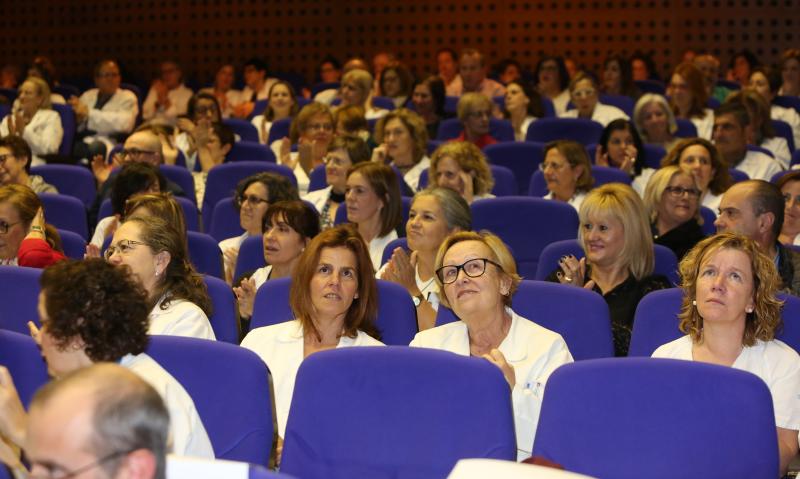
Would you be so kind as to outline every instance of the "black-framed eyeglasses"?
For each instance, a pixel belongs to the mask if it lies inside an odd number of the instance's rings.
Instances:
[[[250,204],[253,207],[257,206],[262,203],[268,204],[269,200],[261,198],[257,196],[253,195],[238,195],[236,198],[236,202],[239,207],[243,206],[246,203]]]
[[[104,253],[104,258],[107,260],[111,258],[116,252],[122,255],[126,255],[138,245],[146,245],[146,243],[138,241],[132,240],[120,240],[117,244],[109,246]]]
[[[133,451],[127,450],[113,452],[86,465],[71,471],[66,471],[63,474],[59,473],[48,472],[47,475],[35,474],[30,474],[28,477],[32,479],[68,479],[76,477],[81,474],[104,464],[107,462],[117,459],[128,454]]]
[[[8,223],[4,221],[0,221],[0,234],[4,234],[3,235],[7,234],[10,228],[20,223],[19,221],[14,223]]]
[[[487,258],[476,258],[467,261],[459,265],[449,265],[443,266],[436,271],[437,276],[443,284],[449,284],[455,282],[459,274],[459,270],[463,270],[468,277],[474,278],[482,276],[485,272],[487,263],[496,266],[500,271],[504,271],[501,265]]]
[[[132,157],[136,157],[152,155],[156,155],[158,152],[142,150],[134,148],[130,148],[128,149],[124,149],[120,150],[118,154],[123,158]]]
[[[679,198],[686,194],[690,197],[696,197],[694,198],[700,197],[701,191],[695,188],[685,188],[678,186],[667,186],[664,190],[674,197]]]

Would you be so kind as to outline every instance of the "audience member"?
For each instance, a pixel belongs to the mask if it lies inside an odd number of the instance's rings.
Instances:
[[[445,103],[445,89],[443,81],[437,76],[431,75],[415,82],[412,89],[412,96],[411,100],[414,111],[421,117],[425,123],[427,130],[429,139],[436,139],[438,135],[438,129],[442,120],[448,117],[444,109]]]
[[[642,196],[650,177],[655,170],[644,166],[645,156],[644,147],[636,129],[630,121],[625,119],[618,119],[609,123],[604,129],[598,142],[595,155],[595,165],[617,168],[631,175],[633,188]]]
[[[719,59],[713,55],[707,53],[695,57],[692,62],[693,64],[702,74],[708,98],[712,98],[719,102],[723,102],[732,91],[727,88],[718,84],[720,63]]]
[[[714,122],[714,112],[707,105],[708,97],[702,73],[691,64],[685,63],[677,66],[674,71],[666,91],[676,118],[690,120],[696,128],[698,137],[711,139]]]
[[[144,120],[153,121],[174,125],[178,117],[186,113],[189,101],[193,94],[192,90],[183,84],[182,70],[175,61],[165,61],[160,64],[160,73],[158,78],[154,80],[142,107],[142,116]]]
[[[781,73],[783,82],[777,95],[800,97],[800,49],[796,48],[790,48],[783,52],[781,56],[780,63]]]
[[[622,95],[637,99],[641,94],[633,80],[630,62],[621,55],[613,54],[604,60],[602,79],[602,92],[609,95]]]
[[[788,245],[800,245],[800,172],[795,171],[782,176],[775,184],[780,189],[784,199],[784,222],[778,240],[781,244]]]
[[[448,94],[455,96],[460,96],[466,93],[479,93],[491,99],[505,94],[505,88],[499,83],[487,77],[488,66],[485,61],[482,53],[477,50],[470,48],[462,50],[459,62],[459,74],[462,82],[461,91],[455,91],[455,87],[448,89]]]
[[[457,108],[457,114],[459,119],[463,126],[463,130],[459,136],[452,141],[459,142],[470,142],[481,148],[497,142],[495,138],[490,135],[490,119],[492,118],[493,104],[492,100],[480,93],[465,93],[459,100]]]
[[[508,58],[510,59],[505,59],[499,62],[494,69],[495,73],[494,76],[499,80],[501,84],[505,86],[514,81],[518,81],[523,80],[522,67],[516,60]]]
[[[546,279],[569,285],[586,288],[601,294],[609,307],[615,356],[627,356],[635,310],[640,300],[651,291],[672,287],[664,276],[653,274],[654,262],[653,242],[643,202],[632,188],[620,183],[610,183],[591,190],[582,204],[579,214],[580,227],[578,233],[578,239],[584,249],[585,257],[579,260],[572,255],[562,257],[557,270]]]
[[[395,248],[388,262],[384,264],[377,274],[379,278],[397,283],[407,289],[415,305],[418,327],[420,331],[434,327],[439,303],[440,291],[435,281],[435,261],[437,252],[440,246],[450,234],[471,230],[471,214],[469,206],[463,198],[452,190],[445,188],[430,188],[419,192],[414,196],[406,225],[409,252],[402,248]]]
[[[731,232],[748,237],[756,242],[767,257],[772,259],[777,267],[781,282],[780,289],[794,295],[800,295],[800,253],[782,245],[778,241],[784,222],[785,201],[780,189],[775,185],[762,180],[751,180],[734,184],[724,194],[719,205],[719,215],[715,223],[718,233]]]
[[[585,73],[580,72],[570,82],[569,87],[570,99],[574,107],[559,115],[564,118],[578,118],[589,119],[597,122],[604,126],[608,125],[611,121],[619,119],[628,119],[628,117],[623,111],[616,107],[600,103],[596,82],[592,77]]]
[[[660,81],[660,79],[655,64],[651,55],[650,54],[637,51],[630,58],[633,80],[636,81],[646,81],[644,80]]]
[[[666,98],[661,95],[652,93],[646,93],[640,97],[634,108],[633,119],[636,129],[644,143],[660,146],[668,151],[680,140],[674,136],[677,131],[677,122]]]
[[[463,88],[462,80],[459,74],[459,66],[456,52],[449,48],[442,48],[436,53],[437,69],[439,78],[443,81],[446,91],[446,96],[458,96]]]
[[[760,65],[760,63],[755,55],[749,49],[744,49],[737,52],[731,59],[729,66],[729,70],[727,74],[727,79],[735,82],[742,86],[746,86],[748,84],[750,75],[752,70]]]
[[[791,126],[796,147],[800,147],[800,115],[797,110],[780,106],[773,103],[773,101],[778,94],[782,81],[780,72],[774,69],[767,67],[758,67],[752,71],[748,88],[760,94],[770,106],[770,118],[773,120],[780,120],[786,122]]]
[[[2,237],[0,244],[0,265],[14,265],[39,268],[44,268],[65,258],[62,250],[60,238],[56,229],[45,221],[42,203],[36,193],[27,186],[16,184],[7,184],[0,186],[0,233]]]
[[[775,295],[780,282],[772,258],[766,255],[755,242],[738,235],[727,233],[706,239],[695,247],[680,264],[684,297],[679,318],[681,331],[687,335],[662,346],[653,353],[653,357],[689,360],[727,366],[753,373],[763,380],[769,388],[773,400],[780,458],[780,474],[785,475],[790,461],[798,453],[798,431],[800,427],[800,399],[796,393],[800,385],[800,358],[796,351],[775,337],[781,326],[781,302]]]
[[[563,58],[559,57],[548,56],[541,59],[537,65],[534,75],[537,82],[538,91],[552,101],[557,116],[560,116],[566,112],[570,97],[569,87],[572,76],[568,72]]]
[[[52,185],[48,183],[40,176],[30,174],[31,163],[32,159],[32,153],[30,148],[25,140],[18,136],[12,135],[0,138],[0,185],[16,184],[27,186],[36,194],[45,193],[58,193],[57,189]]]
[[[375,271],[380,268],[383,252],[387,244],[398,237],[398,231],[401,227],[402,213],[399,180],[393,169],[387,165],[374,162],[363,162],[355,165],[348,170],[346,184],[346,204],[348,221],[355,224],[360,235],[366,245]]]
[[[518,461],[530,456],[547,380],[550,374],[561,365],[571,363],[573,359],[566,344],[560,335],[537,325],[534,321],[519,316],[512,308],[512,298],[521,280],[513,257],[508,249],[498,237],[490,233],[460,232],[449,236],[441,246],[436,257],[436,278],[438,287],[444,294],[441,298],[442,303],[451,308],[460,320],[455,322],[418,333],[410,345],[445,350],[467,356],[482,357],[498,367],[510,386],[515,425]]]
[[[380,80],[383,72],[386,67],[397,62],[397,59],[395,55],[389,52],[382,51],[374,54],[372,61],[372,76],[374,80],[374,83],[371,89],[372,95],[380,95]]]
[[[783,169],[789,168],[792,154],[789,149],[788,143],[785,138],[777,136],[771,122],[769,105],[762,96],[752,90],[744,89],[730,94],[725,103],[736,103],[744,106],[750,119],[750,125],[747,132],[748,136],[748,144],[756,145],[769,151]]]
[[[365,117],[368,119],[377,119],[387,114],[388,110],[375,107],[372,103],[371,90],[373,82],[372,76],[368,71],[360,69],[354,69],[349,71],[343,76],[340,90],[341,106],[357,105],[365,109]]]
[[[429,180],[431,185],[452,189],[466,200],[469,205],[472,201],[495,197],[491,192],[494,181],[487,159],[481,150],[470,142],[450,142],[439,147],[433,154],[429,171]]]
[[[257,115],[250,121],[258,129],[259,141],[263,144],[267,144],[272,125],[276,121],[286,118],[294,118],[297,114],[299,110],[296,94],[293,87],[287,82],[282,80],[278,80],[273,83],[268,96],[268,102],[267,107],[263,114]],[[267,145],[273,147],[273,145]]]
[[[392,99],[395,108],[401,108],[405,106],[411,97],[412,87],[414,80],[413,76],[406,66],[400,63],[393,63],[388,65],[383,69],[379,79],[379,95]]]
[[[549,192],[543,198],[566,202],[579,211],[588,191],[592,188],[594,180],[591,174],[591,165],[583,145],[569,140],[559,140],[548,143],[543,150],[544,159],[540,166]]]
[[[728,167],[736,169],[745,173],[752,179],[762,179],[768,181],[777,173],[782,170],[781,166],[775,159],[764,153],[757,151],[752,151],[747,148],[749,136],[753,135],[753,122],[746,108],[740,103],[725,103],[716,109],[714,116],[713,141]]]
[[[213,94],[200,92],[190,99],[187,110],[187,115],[178,118],[176,125],[179,131],[175,136],[174,143],[175,147],[183,153],[186,164],[186,168],[190,171],[195,171],[201,169],[198,160],[198,145],[206,143],[213,129],[213,125],[222,123],[222,115],[217,99]]]
[[[270,89],[277,79],[268,77],[268,70],[267,63],[261,59],[256,57],[250,59],[244,64],[243,71],[245,86],[240,95],[240,103],[233,108],[232,116],[243,119],[247,118],[253,111],[256,101],[268,99]]]
[[[372,160],[384,164],[388,164],[402,173],[404,182],[410,190],[415,192],[420,190],[419,180],[421,173],[430,167],[430,159],[426,156],[428,139],[427,130],[421,117],[412,111],[402,108],[390,112],[378,122],[375,129],[376,139],[380,144],[372,153]]]
[[[235,67],[231,64],[223,64],[216,73],[213,86],[201,89],[198,93],[208,93],[215,97],[220,108],[222,118],[230,118],[233,113],[234,106],[242,102],[241,95],[242,91],[233,88],[235,77]]]
[[[702,194],[702,200],[701,205],[710,209],[716,213],[723,193],[733,184],[728,168],[718,150],[710,141],[700,138],[681,139],[662,161],[662,167],[673,165],[680,167],[694,176],[696,183]]]
[[[503,116],[511,122],[516,141],[525,141],[527,133],[529,127],[535,120],[544,116],[544,111],[540,94],[536,90],[532,84],[523,80],[519,79],[510,81],[506,85],[506,92],[504,100]]]
[[[292,169],[295,175],[300,194],[307,194],[309,186],[309,175],[314,168],[324,164],[324,159],[334,135],[334,125],[333,115],[329,107],[320,103],[310,103],[302,108],[291,124],[290,137],[281,140],[280,151],[278,157],[280,163]],[[291,144],[297,144],[297,153],[291,151]]]
[[[26,141],[33,154],[31,164],[37,166],[46,163],[46,156],[57,154],[63,137],[63,129],[59,113],[52,109],[49,86],[41,78],[29,77],[23,82],[18,91],[18,96],[11,113],[4,117],[0,123],[0,137],[11,135],[20,136]]]

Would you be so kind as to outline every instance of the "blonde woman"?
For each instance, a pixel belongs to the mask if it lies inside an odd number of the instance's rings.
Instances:
[[[439,147],[433,154],[429,171],[429,181],[432,186],[438,186],[451,189],[459,193],[470,205],[473,201],[495,197],[490,193],[494,183],[492,173],[485,156],[478,147],[468,142],[450,142]]]

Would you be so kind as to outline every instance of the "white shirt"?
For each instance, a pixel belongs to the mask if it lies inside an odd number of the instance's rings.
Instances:
[[[403,179],[408,186],[414,191],[416,192],[420,190],[419,184],[419,180],[421,173],[430,168],[430,158],[427,156],[422,156],[424,157],[403,175]]]
[[[226,239],[220,242],[219,243],[220,250],[223,254],[223,259],[226,250],[233,248],[238,250],[240,247],[243,241],[249,237],[249,233],[245,232],[239,236]],[[229,269],[225,260],[223,262],[225,269],[225,274],[232,273]]]
[[[149,316],[150,322],[148,334],[153,335],[165,335],[191,337],[203,339],[216,340],[215,335],[206,314],[196,304],[180,299],[173,299],[167,309],[161,309],[163,297],[153,309]]]
[[[637,193],[638,193],[640,197],[644,198],[644,194],[646,187],[656,170],[648,167],[644,167],[639,175],[635,177],[632,181],[632,186]]]
[[[384,109],[375,107],[371,104],[371,100],[365,105],[365,120],[376,120],[381,118],[385,116],[389,113],[389,110]]]
[[[562,116],[567,110],[567,106],[571,98],[570,94],[568,89],[565,89],[554,98],[551,100],[553,104],[556,116]]]
[[[606,105],[598,102],[592,114],[591,120],[598,122],[604,127],[613,120],[620,119],[624,119],[628,120],[629,118],[625,112],[618,108],[610,105]],[[565,118],[578,118],[578,109],[571,109],[558,116]]]
[[[223,119],[230,118],[234,107],[242,102],[241,97],[241,90],[230,89],[225,92],[225,105],[220,105],[222,110],[221,115]],[[199,93],[207,93],[216,96],[215,90],[211,87],[200,89]]]
[[[578,213],[582,204],[586,196],[586,193],[581,191],[576,191],[576,193],[566,202],[574,208]],[[542,198],[549,200],[554,200],[552,191],[546,195]]]
[[[98,221],[93,235],[90,243],[96,246],[101,249],[105,240],[107,236],[106,232],[110,224],[112,224],[117,217],[113,216],[106,217]]]
[[[527,116],[523,121],[520,127],[520,131],[515,133],[515,141],[521,142],[526,140],[527,132],[530,125],[538,118],[531,116]]]
[[[552,372],[562,365],[574,361],[563,338],[558,334],[538,325],[507,308],[506,312],[511,315],[512,322],[508,333],[498,348],[509,364],[513,367],[515,375],[515,385],[512,392],[512,398],[518,453],[518,461],[530,457],[541,407],[546,382]],[[458,321],[418,333],[409,345],[413,347],[424,347],[445,350],[466,356],[470,355],[469,337],[466,323]]]
[[[792,155],[788,147],[788,144],[785,138],[778,136],[764,139],[759,146],[768,150],[772,153],[775,158],[781,165],[783,169],[788,169],[790,165]]]
[[[800,148],[800,115],[794,108],[787,108],[776,105],[771,105],[771,109],[770,111],[772,119],[784,121],[791,126],[794,138],[795,148]]]
[[[760,179],[769,182],[774,175],[782,170],[781,166],[775,159],[764,153],[756,151],[746,151],[745,158],[734,168],[747,174],[750,179]]]
[[[32,152],[33,156],[30,165],[35,166],[45,164],[44,155],[57,154],[63,137],[63,128],[59,114],[55,110],[49,109],[38,109],[26,126],[25,126],[22,137],[26,141]],[[0,138],[9,135],[9,119],[13,114],[13,112],[4,118],[0,124]]]
[[[154,88],[151,87],[145,100],[142,108],[144,120],[156,120],[161,123],[165,123],[170,125],[174,125],[178,117],[187,113],[188,105],[189,101],[193,95],[193,91],[181,83],[177,88],[168,91],[167,95],[170,105],[167,109],[157,108],[156,104],[158,96]]]
[[[213,448],[192,399],[180,383],[153,359],[145,353],[137,355],[126,355],[120,361],[120,365],[135,373],[148,383],[157,391],[164,401],[170,416],[170,431],[173,453],[179,455],[214,458]]]
[[[257,353],[267,365],[271,374],[274,392],[274,402],[279,436],[284,437],[297,372],[304,358],[304,335],[300,320],[292,320],[278,324],[254,329],[242,341],[241,346]],[[344,336],[340,338],[337,348],[365,346],[384,346],[381,342],[360,331],[354,339]]]
[[[703,198],[702,205],[712,210],[716,215],[718,212],[719,206],[721,201],[722,195],[715,195],[710,190],[706,192]]]
[[[302,199],[312,204],[316,208],[317,212],[321,212],[325,204],[328,200],[332,190],[332,186],[328,186],[322,189],[311,191],[304,195]]]
[[[387,236],[373,238],[369,243],[369,249],[370,257],[372,261],[375,272],[380,269],[383,252],[386,246],[392,241],[398,238],[396,231],[392,230]]]
[[[714,115],[713,110],[706,108],[704,110],[704,116],[701,118],[692,117],[690,120],[696,128],[698,136],[711,141],[714,123]]]
[[[97,140],[109,143],[113,146],[116,142],[112,135],[129,133],[133,130],[139,110],[137,97],[133,92],[120,87],[100,109],[94,108],[99,94],[99,89],[95,88],[83,93],[80,97],[79,101],[88,108],[88,114],[87,121],[79,126],[79,130],[87,129],[96,132],[96,137],[87,137],[84,141],[88,143]]]
[[[337,98],[338,94],[338,89],[328,89],[321,91],[314,96],[314,102],[322,103],[330,106],[333,101]]]
[[[439,298],[439,289],[433,276],[428,281],[423,281],[420,276],[418,266],[415,269],[415,283],[421,294],[430,304],[434,311],[438,311],[440,301]],[[388,265],[388,262],[383,264],[376,274],[375,277],[380,280]]]
[[[800,430],[800,357],[797,352],[787,345],[779,340],[765,342],[757,340],[755,345],[750,347],[744,347],[732,366],[733,368],[752,373],[762,379],[768,386],[772,397],[774,409],[776,426],[786,429],[795,430]],[[651,356],[655,358],[667,358],[693,361],[691,338],[688,335],[661,346]]]
[[[258,269],[252,274],[250,278],[254,280],[256,291],[268,280],[271,273],[272,265],[267,265]]]
[[[251,124],[255,127],[258,132],[259,142],[265,145],[269,137],[270,129],[271,131],[272,121],[265,121],[264,116],[265,115],[261,114],[256,116],[251,120]],[[261,127],[263,122],[263,128]]]
[[[276,78],[266,78],[262,87],[256,94],[256,99],[261,100],[268,99],[269,95],[269,91],[274,83],[279,80]],[[254,90],[250,86],[245,86],[245,88],[240,92],[239,99],[240,102],[251,102]]]

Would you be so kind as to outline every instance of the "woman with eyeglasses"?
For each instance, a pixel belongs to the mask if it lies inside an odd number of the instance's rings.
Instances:
[[[710,209],[716,213],[718,209],[723,193],[733,184],[728,168],[715,145],[708,140],[700,138],[688,138],[680,141],[669,151],[667,156],[662,161],[662,166],[676,165],[693,175],[701,192],[701,205]]]
[[[473,144],[482,149],[486,146],[497,143],[497,139],[491,136],[490,131],[490,122],[493,113],[494,107],[491,99],[480,93],[466,93],[458,100],[457,111],[457,116],[463,126],[463,130],[459,136],[452,141],[458,142],[468,142]]]
[[[675,67],[666,91],[673,111],[677,119],[688,119],[696,126],[697,136],[706,139],[711,139],[714,121],[713,111],[707,107],[708,95],[702,74],[692,63],[683,63]]]
[[[578,239],[586,256],[580,260],[572,255],[562,257],[556,270],[547,277],[548,281],[589,289],[603,296],[609,308],[616,357],[627,355],[636,307],[643,296],[652,291],[671,287],[669,281],[661,275],[653,275],[654,263],[653,241],[643,202],[638,195],[630,186],[620,183],[609,183],[591,190],[580,207]]]
[[[12,112],[4,117],[0,123],[0,137],[11,135],[22,137],[28,144],[33,154],[31,161],[31,166],[37,166],[45,163],[44,156],[58,153],[63,135],[63,129],[60,116],[52,107],[50,95],[51,91],[46,81],[36,77],[28,77],[19,88],[17,99],[14,103]]]
[[[321,103],[313,102],[302,108],[293,121],[290,128],[290,136],[281,140],[278,157],[279,163],[291,168],[296,176],[299,194],[307,194],[309,185],[309,174],[318,166],[323,165],[330,143],[333,139],[335,125],[333,115],[329,107]],[[291,144],[297,144],[297,152],[291,152]]]
[[[511,389],[517,445],[517,459],[521,460],[530,456],[547,379],[556,368],[573,360],[566,344],[560,335],[542,327],[514,312],[512,308],[512,298],[521,280],[517,273],[513,256],[498,237],[488,232],[459,232],[449,236],[440,247],[436,259],[436,280],[441,293],[441,302],[452,309],[460,321],[422,331],[416,335],[410,346],[440,349],[463,355],[484,358],[497,366],[502,372]]]
[[[288,178],[275,173],[264,172],[256,174],[242,180],[237,186],[234,196],[234,204],[240,219],[240,225],[245,232],[241,235],[223,240],[219,244],[224,260],[225,279],[229,284],[233,284],[233,276],[240,245],[248,237],[261,235],[263,218],[266,211],[270,204],[279,201],[299,199],[297,191]]]
[[[618,168],[631,176],[633,188],[642,196],[649,179],[655,170],[644,166],[645,158],[644,146],[638,133],[632,122],[626,119],[618,119],[609,123],[604,129],[599,140],[595,153],[595,165],[600,166]]]
[[[56,229],[45,222],[41,199],[28,187],[23,185],[12,184],[0,186],[0,265],[13,265],[43,268],[65,259],[61,246],[61,241]]]
[[[546,144],[544,151],[544,160],[540,165],[549,192],[543,198],[566,202],[579,211],[582,203],[588,191],[592,188],[594,181],[591,175],[591,165],[583,145],[569,140],[559,140]]]
[[[701,227],[702,220],[699,210],[699,202],[702,192],[698,186],[695,177],[678,166],[664,166],[655,172],[650,179],[644,194],[644,201],[650,222],[654,243],[662,245],[672,249],[679,261],[700,241],[705,237]]]
[[[604,127],[612,121],[618,119],[628,119],[628,117],[623,111],[616,107],[600,103],[597,84],[594,78],[584,72],[579,72],[570,82],[569,86],[570,98],[573,108],[568,110],[559,116],[565,118],[578,118],[589,119],[599,123]]]
[[[363,139],[352,136],[337,136],[331,143],[325,161],[325,168],[327,187],[320,190],[312,191],[303,196],[303,200],[311,202],[319,213],[320,229],[325,230],[333,227],[336,213],[345,200],[347,173],[352,166],[370,160],[369,148]]]
[[[207,317],[212,313],[212,304],[201,275],[197,273],[189,260],[185,235],[178,227],[158,217],[132,215],[125,220],[115,232],[111,243],[104,254],[105,259],[116,266],[125,265],[147,293],[150,312],[148,334],[183,336],[215,340],[215,335]]]

